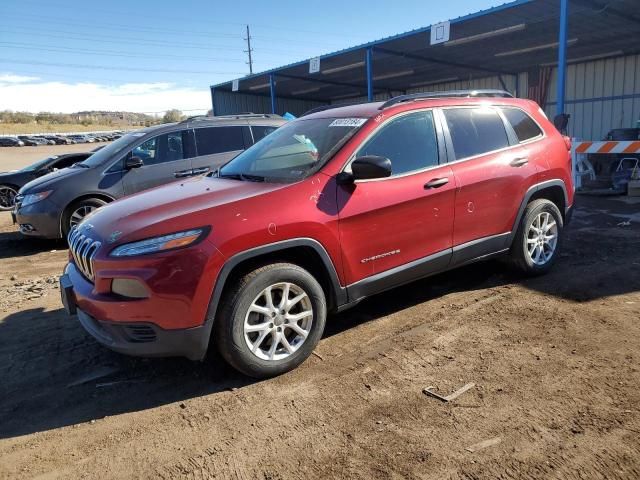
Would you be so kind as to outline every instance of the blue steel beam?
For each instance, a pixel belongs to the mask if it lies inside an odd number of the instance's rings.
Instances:
[[[367,88],[367,97],[369,102],[373,102],[373,64],[372,66],[373,60],[373,51],[371,47],[366,48],[366,66]]]
[[[276,112],[276,103],[275,88],[275,84],[274,75],[270,73],[269,78],[270,89],[271,105],[271,113],[275,114]]]
[[[557,107],[556,114],[560,114],[564,113],[565,95],[566,59],[567,40],[568,18],[568,0],[560,0],[560,18],[559,31],[558,66],[557,93]]]

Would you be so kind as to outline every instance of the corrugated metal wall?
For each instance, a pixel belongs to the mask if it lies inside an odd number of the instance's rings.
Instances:
[[[640,119],[640,55],[631,55],[568,65],[565,101],[565,112],[571,115],[568,128],[570,136],[588,140],[602,140],[609,130],[616,128],[630,128],[636,126],[636,121]],[[545,110],[550,119],[556,114],[557,70],[554,68],[547,104]]]
[[[213,97],[213,109],[215,115],[224,115],[250,112],[257,113],[271,113],[271,101],[269,96],[256,95],[225,91],[219,90],[215,90]],[[283,113],[288,112],[298,116],[307,111],[324,104],[321,102],[293,99],[276,98],[276,109],[278,113]]]
[[[565,112],[571,115],[568,128],[570,136],[586,140],[602,140],[609,130],[616,128],[630,128],[636,126],[636,121],[640,120],[640,54],[630,56],[602,59],[568,65],[565,101]],[[220,91],[215,91],[214,109],[217,115],[252,111],[258,113],[271,111],[270,98],[266,96],[251,95]],[[407,93],[462,89],[503,88],[497,76],[493,76],[431,85],[407,90]],[[289,111],[295,115],[299,115],[312,108],[322,105],[322,103],[302,100],[277,98],[277,107],[279,112]],[[518,73],[518,81],[514,75],[502,75],[508,91],[515,92],[517,83],[518,96],[527,97],[528,81],[527,72]],[[545,110],[549,118],[553,119],[556,113],[557,69],[553,69]],[[364,103],[368,99],[364,96],[350,99],[336,99],[331,103],[342,104]],[[379,93],[374,97],[377,102],[390,98],[388,93]]]
[[[472,89],[504,89],[497,76],[492,76],[483,78],[471,78],[467,80],[459,80],[445,83],[433,84],[421,87],[409,89],[406,93],[414,93],[436,91]],[[515,75],[504,75],[503,79],[508,91],[515,94],[516,86],[516,80]],[[518,85],[521,97],[526,90],[522,90],[522,86]],[[523,76],[519,74],[519,78]]]

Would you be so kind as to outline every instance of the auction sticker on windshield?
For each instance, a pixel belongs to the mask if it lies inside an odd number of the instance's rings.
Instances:
[[[365,118],[341,118],[339,119],[335,119],[328,127],[359,127],[365,123],[367,119]]]

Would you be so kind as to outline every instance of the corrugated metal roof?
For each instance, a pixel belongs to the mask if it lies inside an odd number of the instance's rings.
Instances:
[[[328,102],[366,94],[366,81],[364,53],[368,47],[374,50],[373,72],[375,92],[399,93],[424,85],[498,74],[509,75],[543,64],[550,64],[556,61],[559,14],[559,0],[518,0],[451,20],[451,34],[449,43],[429,45],[430,27],[424,27],[320,56],[321,60],[321,73],[309,74],[309,60],[297,62],[242,78],[239,82],[239,94],[269,95],[269,74],[275,75],[277,97],[294,98],[317,102]],[[568,61],[575,61],[586,57],[619,55],[623,53],[634,53],[640,50],[640,18],[637,13],[638,0],[570,0],[570,8]],[[230,81],[213,86],[216,90],[231,91]]]

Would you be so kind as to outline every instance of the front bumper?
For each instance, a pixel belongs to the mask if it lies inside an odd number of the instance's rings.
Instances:
[[[78,300],[70,274],[66,272],[60,279],[61,300],[68,314],[72,315],[76,314],[81,325],[89,334],[101,344],[110,349],[119,353],[135,356],[150,357],[162,357],[181,356],[193,360],[202,360],[205,356],[208,348],[210,333],[210,326],[206,325],[191,328],[166,330],[148,322],[123,322],[107,321],[98,319],[78,307]],[[82,297],[82,291],[77,292]]]
[[[24,207],[19,204],[13,214],[15,223],[17,223],[20,233],[29,236],[56,239],[61,238],[60,229],[60,208],[45,198],[44,200]]]
[[[189,329],[171,330],[164,330],[152,324],[144,323],[122,324],[100,321],[81,310],[77,310],[78,320],[85,330],[100,343],[111,350],[128,355],[146,357],[165,357],[178,356],[185,357],[191,360],[202,360],[205,356],[208,345],[209,331],[203,326]]]

